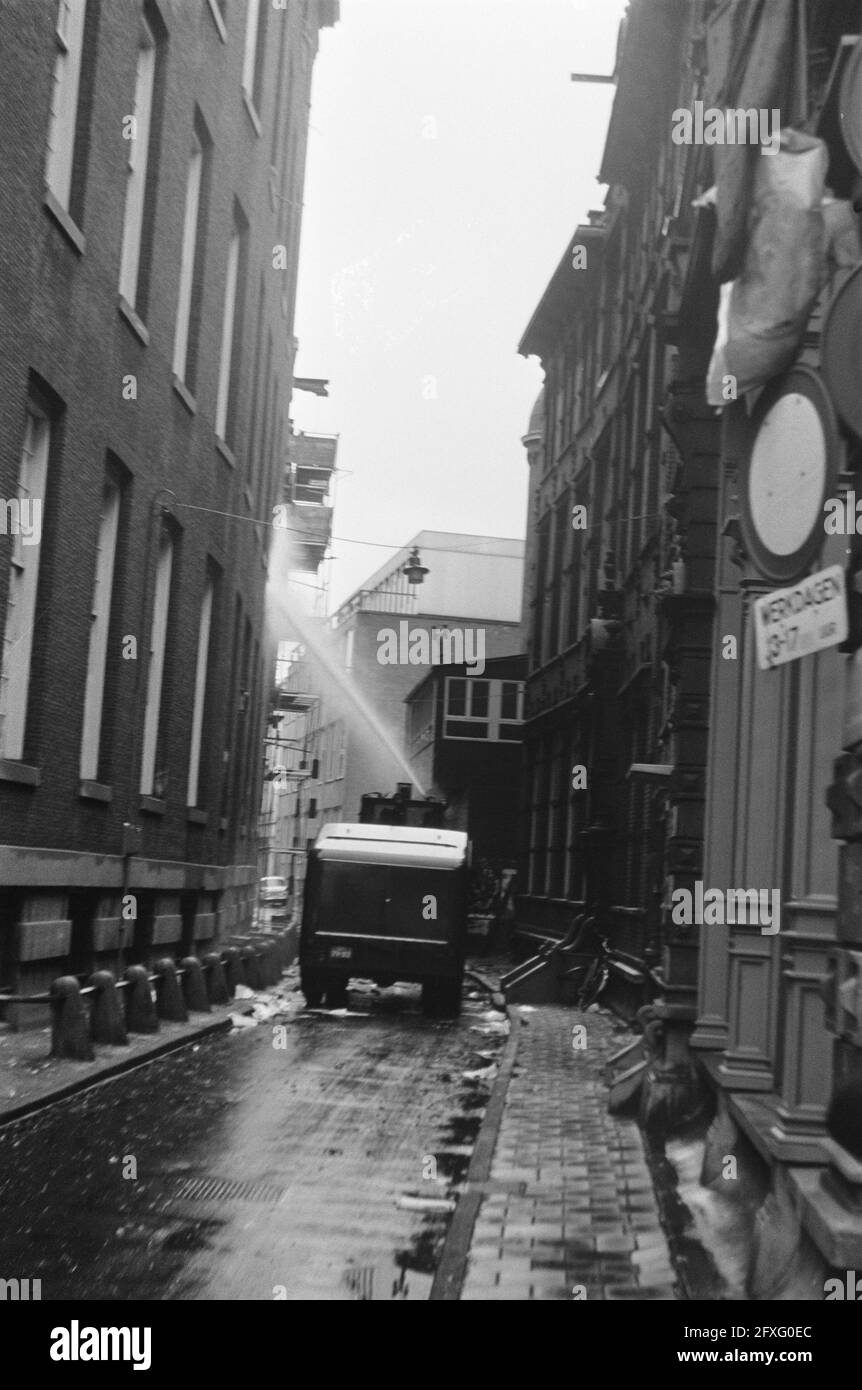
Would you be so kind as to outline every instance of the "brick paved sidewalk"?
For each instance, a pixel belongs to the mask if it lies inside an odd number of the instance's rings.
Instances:
[[[587,1299],[672,1300],[677,1296],[667,1243],[661,1226],[641,1135],[636,1122],[608,1116],[603,1062],[620,1044],[607,1015],[547,1005],[523,1015],[517,1006],[511,1009],[512,1027],[519,1030],[518,1048],[492,1164],[472,1238],[467,1275],[460,1298],[470,1300],[574,1299],[585,1295],[574,1287],[582,1285]],[[587,1027],[586,1049],[577,1051],[572,1048],[572,1029],[577,1023]]]

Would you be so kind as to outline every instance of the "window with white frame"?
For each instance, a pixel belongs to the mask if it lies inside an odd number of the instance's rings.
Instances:
[[[241,230],[235,219],[234,227],[229,246],[225,278],[225,286],[215,422],[215,433],[221,439],[226,439],[228,416],[238,280],[241,242]]]
[[[245,43],[242,78],[242,86],[249,95],[253,95],[255,58],[257,47],[257,36],[260,14],[260,0],[247,0],[247,9]]]
[[[523,682],[459,677],[446,677],[444,738],[489,741],[515,741],[519,739],[522,719]]]
[[[505,680],[493,685],[499,685],[499,714],[497,724],[498,731],[497,738],[506,741],[519,741],[521,737],[521,727],[523,719],[523,696],[524,686],[523,682]]]
[[[155,36],[143,14],[140,23],[133,112],[132,138],[128,142],[129,153],[123,230],[119,289],[125,300],[134,308],[137,298],[143,231],[147,174],[153,107],[157,54]]]
[[[489,735],[489,723],[488,718],[490,681],[485,680],[449,677],[446,681],[446,720],[444,732],[447,738],[487,739]]]
[[[209,657],[214,591],[214,581],[210,576],[207,581],[201,605],[198,636],[190,754],[187,787],[187,807],[197,807],[199,802],[201,749]]]
[[[203,149],[197,134],[193,133],[186,185],[186,194],[175,334],[173,354],[173,372],[184,383],[187,377],[192,301],[201,194],[203,163]]]
[[[98,776],[100,742],[107,662],[111,603],[120,513],[120,488],[109,478],[104,484],[98,534],[93,594],[91,606],[89,639],[80,758],[80,777],[86,780],[96,780]]]
[[[331,780],[338,780],[343,778],[345,774],[347,738],[346,720],[340,719],[333,724],[333,742]]]
[[[242,77],[242,87],[258,113],[261,106],[262,71],[264,54],[266,19],[266,8],[261,6],[261,0],[247,0],[247,15]]]
[[[76,136],[87,0],[59,0],[56,27],[57,56],[54,67],[47,142],[46,184],[63,209],[70,210],[75,140]]]
[[[158,556],[150,637],[148,674],[144,723],[140,791],[148,795],[154,794],[156,778],[156,766],[167,643],[167,639],[174,546],[170,532],[163,531]]]
[[[18,482],[18,526],[12,525],[13,536],[0,677],[0,757],[18,760],[23,758],[41,548],[40,539],[43,519],[50,439],[50,420],[32,403],[27,411]],[[33,520],[39,515],[39,537],[34,541]],[[19,519],[28,516],[29,525],[23,529]]]

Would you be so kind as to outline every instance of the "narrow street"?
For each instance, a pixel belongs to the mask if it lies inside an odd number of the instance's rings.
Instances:
[[[42,1299],[194,1299],[427,1299],[448,1220],[447,1191],[464,1173],[488,1092],[481,1080],[465,1081],[462,1073],[489,1065],[477,1052],[496,1053],[503,1040],[472,1032],[490,1006],[485,996],[466,1000],[461,1019],[445,1023],[422,1017],[416,988],[397,987],[379,995],[351,991],[350,1017],[310,1013],[286,980],[284,1011],[263,1022],[194,1044],[0,1131],[0,1269],[42,1280]]]
[[[33,1305],[14,1325],[40,1373],[80,1361],[175,1373],[176,1345],[198,1373],[268,1375],[280,1301],[566,1302],[606,1375],[651,1375],[699,1361],[824,1364],[841,1349],[829,1302],[862,1303],[862,0],[0,0],[0,1304]],[[218,1303],[262,1303],[236,1321]]]

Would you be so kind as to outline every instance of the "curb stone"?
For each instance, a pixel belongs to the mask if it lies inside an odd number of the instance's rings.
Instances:
[[[27,1117],[75,1095],[116,1078],[173,1051],[179,1050],[199,1040],[231,1029],[230,1012],[250,1012],[251,1001],[238,1001],[226,1010],[224,1017],[214,1020],[210,1018],[198,1025],[182,1025],[183,1031],[170,1037],[162,1037],[145,1044],[130,1055],[108,1061],[83,1075],[62,1082],[38,1095],[17,1104],[0,1102],[0,1128]]]
[[[473,1231],[484,1195],[482,1188],[490,1179],[492,1162],[503,1118],[506,1097],[517,1053],[522,1023],[508,1011],[510,1030],[501,1059],[498,1073],[494,1081],[465,1180],[466,1191],[460,1195],[447,1233],[428,1301],[458,1301],[465,1281]]]

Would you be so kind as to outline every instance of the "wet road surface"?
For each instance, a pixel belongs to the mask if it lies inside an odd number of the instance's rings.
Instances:
[[[42,1279],[42,1299],[426,1299],[449,1219],[444,1204],[466,1169],[487,1094],[487,1082],[462,1080],[463,1071],[488,1065],[476,1052],[496,1053],[504,1040],[471,1032],[490,1005],[485,997],[467,1000],[460,1020],[434,1021],[421,1016],[417,991],[403,986],[376,996],[351,992],[351,1007],[370,1016],[342,1018],[306,1012],[290,980],[284,982],[286,1011],[258,1025],[202,1041],[0,1130],[0,1277]]]

